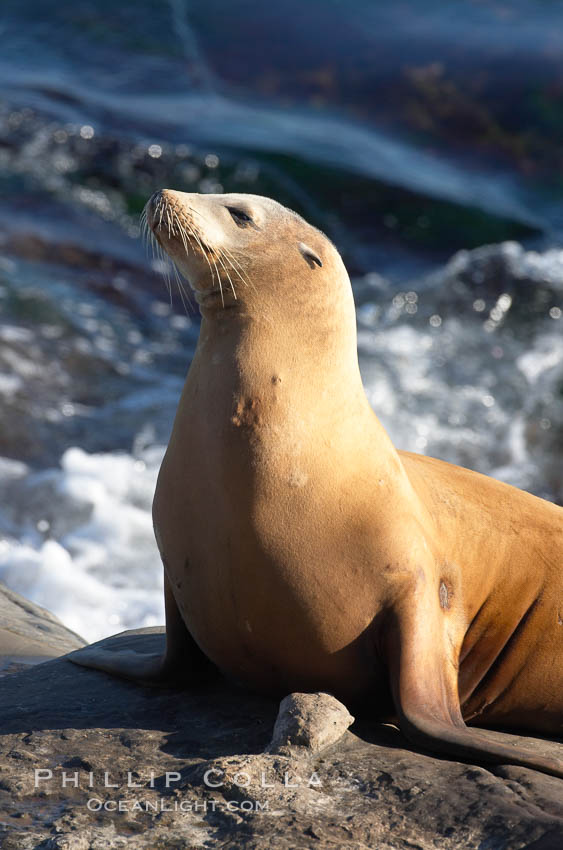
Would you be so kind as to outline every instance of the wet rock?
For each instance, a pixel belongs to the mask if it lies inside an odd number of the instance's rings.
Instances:
[[[538,285],[551,288],[555,291],[563,292],[563,251],[559,249],[552,249],[542,252],[526,250],[521,244],[513,241],[507,241],[494,245],[486,245],[470,251],[461,251],[454,255],[446,267],[446,275],[474,284],[496,286],[501,291],[507,287],[517,288]]]
[[[334,746],[319,753],[299,749],[288,755],[264,752],[272,736],[279,705],[275,701],[251,695],[219,680],[193,690],[143,687],[74,665],[61,657],[4,679],[0,693],[0,831],[1,850],[45,850],[49,848],[126,848],[146,850],[204,847],[291,850],[318,847],[402,850],[409,848],[535,850],[560,850],[563,831],[562,781],[518,766],[484,769],[414,751],[396,728],[358,720]],[[104,640],[105,646],[152,653],[164,647],[163,629],[148,629]],[[560,756],[561,744],[526,737],[518,743],[534,751]],[[326,701],[324,695],[311,695],[309,708]],[[489,732],[496,740],[512,740],[511,735]]]
[[[30,666],[59,656],[85,645],[85,641],[79,636],[65,627],[55,616],[45,609],[29,601],[0,583],[0,676],[18,671]]]
[[[497,244],[486,245],[470,250],[463,250],[456,253],[445,266],[430,280],[441,287],[437,304],[443,312],[454,311],[464,304],[469,307],[477,303],[474,307],[482,318],[491,318],[494,325],[498,325],[510,309],[511,315],[529,323],[532,317],[548,317],[552,308],[560,309],[563,292],[563,250],[552,249],[541,252],[526,249],[516,241],[508,241]]]

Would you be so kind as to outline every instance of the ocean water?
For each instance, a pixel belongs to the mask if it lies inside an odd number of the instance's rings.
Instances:
[[[469,3],[400,2],[389,9],[368,2],[286,2],[265,10],[257,0],[57,4],[4,0],[0,22],[0,580],[54,612],[69,626],[91,640],[128,628],[163,622],[162,571],[152,533],[150,507],[157,474],[184,379],[197,341],[199,317],[175,292],[170,299],[158,260],[146,255],[139,237],[139,213],[153,190],[165,186],[192,191],[248,191],[277,197],[326,231],[339,247],[350,271],[356,300],[360,365],[368,397],[396,445],[474,468],[563,504],[563,264],[561,182],[563,123],[559,61],[563,38],[563,3]]]

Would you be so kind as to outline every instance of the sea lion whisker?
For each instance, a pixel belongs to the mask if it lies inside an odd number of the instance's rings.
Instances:
[[[148,224],[147,217],[147,205],[145,205],[141,217],[141,227],[142,239],[145,251],[148,253],[150,247],[152,260],[158,259],[162,266],[162,271],[171,304],[172,304],[172,292],[171,283],[167,271],[169,267],[169,260],[167,256],[165,257],[163,250]]]
[[[223,290],[222,283],[215,259],[215,258],[212,254],[211,259],[216,269],[218,278],[219,286],[221,297],[222,306],[224,307],[225,302],[224,301],[224,295]]]
[[[171,228],[172,236],[175,236],[176,232],[176,226],[180,227],[179,221],[179,217],[177,212],[174,208],[171,211]]]
[[[149,229],[147,219],[147,208],[146,204],[141,213],[140,220],[140,229],[143,247],[147,252],[149,241]]]
[[[204,247],[197,233],[192,225],[186,222],[186,226],[192,236],[196,241],[200,249],[203,256],[204,256],[210,270],[212,281],[213,286],[215,282],[214,272],[208,257],[207,252]],[[219,286],[220,284],[220,277],[219,279]]]
[[[145,233],[145,229],[147,226],[147,215],[146,208],[143,208],[139,220],[140,229],[142,234],[144,235]]]
[[[222,303],[224,307],[224,297],[221,278],[214,256],[211,254],[211,259],[213,263],[213,268],[212,267],[208,255],[209,249],[206,250],[194,226],[186,222],[186,224],[189,228],[190,232],[200,247],[201,251],[207,262],[211,272],[212,280],[212,284],[215,285],[215,274],[217,275],[217,281],[221,295]],[[214,275],[213,269],[215,269],[215,273]]]
[[[141,231],[142,243],[145,251],[148,251],[148,248],[151,241],[149,234],[148,224],[145,219],[141,226]]]
[[[246,255],[242,252],[237,252],[233,249],[226,248],[225,246],[221,246],[221,250],[226,254],[227,258],[245,285],[252,287],[256,292],[256,288],[236,258],[235,253],[238,253],[241,257]]]
[[[152,257],[153,261],[155,258],[160,259],[159,252],[160,247],[158,241],[154,235],[155,234],[150,234],[150,242]]]
[[[145,249],[148,254],[149,249],[150,247],[151,254],[151,258],[154,259],[155,253],[155,249],[156,239],[151,231],[147,227],[146,236],[146,240],[144,244]]]
[[[179,218],[177,220],[179,234],[183,244],[185,250],[187,255],[189,252],[188,244],[189,242],[189,236],[186,232]],[[189,294],[186,290],[181,280],[181,276],[177,275],[177,279],[178,285],[181,291],[187,299],[189,304],[190,308],[193,308],[193,303]],[[175,267],[178,273],[179,271],[175,265]]]
[[[221,265],[229,281],[235,300],[237,300],[237,297],[233,282],[225,265],[221,257],[221,253],[217,253],[217,259]]]
[[[222,246],[221,250],[225,256],[231,267],[232,271],[236,273],[241,281],[245,286],[249,286],[250,282],[243,272],[244,271],[240,265],[233,257],[228,249]]]
[[[224,308],[224,296],[221,278],[214,255],[215,254],[211,254],[211,262],[212,262],[216,272],[219,289],[221,296],[222,305]],[[203,251],[204,255],[209,263],[209,259],[207,251]],[[212,280],[214,284],[213,271],[212,273]]]
[[[184,310],[187,316],[189,316],[189,311],[186,305],[186,298],[191,307],[191,302],[187,294],[183,285],[179,271],[173,262],[173,267],[175,279],[179,290],[180,296]]]
[[[219,249],[219,251],[216,250],[214,255],[212,255],[213,260],[215,267],[217,270],[219,285],[221,289],[221,281],[216,261],[215,256],[221,265],[230,284],[235,300],[237,300],[237,297],[234,285],[228,270],[223,261],[220,252],[223,249]],[[196,234],[194,234],[200,245],[203,251],[203,246]]]
[[[148,243],[148,238],[146,221],[140,220],[140,233],[142,245],[145,251],[147,251],[149,242]]]
[[[157,240],[156,245],[157,257],[161,264],[161,272],[163,276],[167,290],[169,294],[170,302],[172,305],[172,290],[170,276],[170,261],[167,255],[165,255],[163,248]]]
[[[172,258],[168,256],[167,268],[171,269],[180,294],[180,296],[186,315],[189,315],[189,311],[186,305],[186,298],[190,307],[193,307],[191,300],[183,285],[180,272],[176,264]],[[181,229],[179,221],[173,211],[167,210],[167,222],[169,230],[169,234],[175,235],[175,220],[178,225],[178,230],[182,238],[186,252],[188,252],[188,247]],[[170,299],[172,304],[172,290],[170,276],[168,275]]]
[[[188,242],[189,244],[189,237],[183,224],[179,221],[179,234],[183,244],[187,256],[189,252]]]
[[[189,312],[195,312],[195,308],[191,297],[190,290],[186,288],[186,287],[180,279],[179,285],[183,293],[188,305],[187,315],[189,315]]]
[[[151,257],[154,261],[155,253],[155,247],[157,243],[158,245],[156,238],[148,226],[148,224],[145,224],[144,237],[143,242],[145,251],[148,255],[150,249]]]
[[[167,277],[169,286],[170,302],[172,305],[172,275],[174,276],[174,280],[177,284],[184,309],[187,315],[188,312],[185,305],[184,296],[186,294],[182,283],[179,271],[174,261],[170,258],[168,258],[167,269]]]

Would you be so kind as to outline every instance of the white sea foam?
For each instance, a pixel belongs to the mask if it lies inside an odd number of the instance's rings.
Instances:
[[[547,498],[562,498],[561,461],[549,453],[549,433],[553,422],[559,422],[563,412],[557,389],[563,375],[563,339],[561,335],[546,333],[539,335],[522,352],[522,344],[511,337],[504,339],[501,347],[482,326],[453,318],[442,321],[439,330],[426,330],[404,324],[381,328],[360,326],[358,337],[361,370],[368,398],[398,448],[427,454],[483,472]],[[502,359],[491,366],[493,348],[497,355],[502,352]],[[543,442],[543,452],[535,450]]]
[[[0,396],[8,397],[12,396],[22,388],[23,382],[21,378],[17,375],[1,373],[0,371]]]
[[[90,454],[73,447],[63,455],[60,469],[44,473],[31,473],[21,464],[15,469],[4,463],[6,471],[12,470],[11,479],[3,478],[10,502],[9,510],[0,519],[7,533],[0,544],[0,578],[12,588],[56,614],[68,626],[91,641],[123,629],[164,623],[162,569],[152,530],[151,501],[163,449],[153,448],[136,458],[123,454]],[[13,533],[16,527],[19,532],[17,539]]]

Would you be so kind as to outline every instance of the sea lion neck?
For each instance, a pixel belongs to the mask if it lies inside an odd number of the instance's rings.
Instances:
[[[281,400],[296,404],[301,410],[305,406],[312,410],[337,404],[346,404],[361,407],[368,406],[360,375],[357,353],[355,324],[341,326],[328,324],[308,327],[272,321],[266,316],[249,315],[242,306],[233,308],[202,320],[195,365],[203,381],[209,385],[215,395],[224,395],[228,398],[261,399],[261,404],[268,403],[275,405]]]

